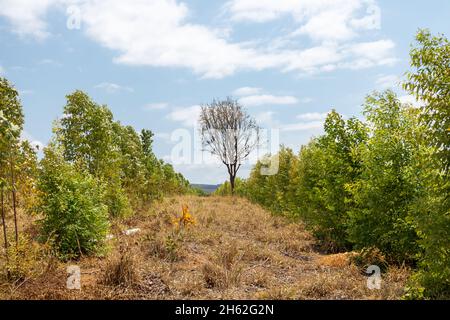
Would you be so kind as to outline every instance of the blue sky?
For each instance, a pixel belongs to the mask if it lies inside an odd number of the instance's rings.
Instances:
[[[418,28],[425,28],[448,35],[450,28],[450,2],[445,0],[424,1],[388,0],[242,0],[217,1],[135,0],[129,1],[109,0],[0,0],[0,74],[10,80],[20,92],[26,118],[24,137],[44,145],[50,140],[52,123],[62,112],[66,95],[77,89],[85,90],[96,102],[109,105],[117,119],[138,129],[149,128],[156,134],[154,148],[157,155],[169,161],[178,141],[170,139],[178,128],[193,132],[199,106],[216,98],[231,96],[239,100],[263,127],[279,130],[279,142],[297,150],[313,136],[320,134],[324,114],[332,108],[347,116],[361,116],[363,98],[373,90],[395,88],[406,102],[411,99],[395,86],[408,68],[408,51]],[[226,170],[217,164],[174,164],[193,183],[219,183],[226,179]],[[246,178],[250,167],[247,163],[239,175]]]

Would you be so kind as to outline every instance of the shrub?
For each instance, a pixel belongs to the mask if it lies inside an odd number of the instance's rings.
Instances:
[[[332,252],[350,249],[351,245],[348,240],[348,211],[352,209],[354,205],[346,186],[357,180],[361,173],[361,163],[358,153],[353,152],[357,147],[364,144],[367,139],[367,127],[358,120],[353,118],[346,121],[337,112],[333,111],[328,114],[325,124],[325,134],[315,139],[308,145],[301,149],[293,180],[293,194],[292,198],[294,215],[299,216],[305,221],[307,226],[321,242],[321,248]]]
[[[26,278],[30,276],[38,271],[40,255],[41,255],[40,249],[38,245],[30,240],[30,238],[25,235],[19,234],[19,241],[17,244],[10,240],[10,245],[7,250],[7,254],[8,258],[4,266],[9,279],[17,282]]]
[[[107,186],[104,198],[104,202],[107,207],[109,213],[111,217],[116,218],[124,218],[129,216],[132,214],[132,210],[131,205],[129,199],[123,189],[121,188],[119,183],[115,184],[116,183],[112,183]]]
[[[365,113],[369,125],[372,129],[372,135],[367,144],[360,153],[363,164],[361,177],[349,187],[356,205],[350,212],[349,237],[358,249],[374,246],[378,248],[392,261],[400,262],[405,261],[413,261],[417,251],[417,235],[412,222],[411,207],[415,200],[421,194],[421,181],[416,178],[420,172],[414,168],[415,160],[425,147],[420,144],[422,129],[418,122],[418,114],[416,109],[401,104],[393,92],[388,91],[384,93],[377,93],[367,98]]]
[[[37,211],[43,215],[41,222],[42,234],[45,240],[50,240],[52,244],[57,250],[61,258],[66,259],[74,258],[84,254],[100,254],[104,248],[104,242],[109,229],[107,209],[103,202],[103,187],[89,174],[78,170],[72,165],[64,161],[58,151],[50,147],[45,150],[45,156],[42,162],[42,168],[38,182],[39,196]]]

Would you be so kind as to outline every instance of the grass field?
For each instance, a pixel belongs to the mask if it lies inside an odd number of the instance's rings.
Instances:
[[[390,267],[382,275],[381,290],[369,290],[364,268],[353,265],[352,253],[324,254],[315,250],[315,241],[301,223],[296,223],[281,217],[275,217],[260,207],[240,198],[180,196],[166,199],[145,212],[140,213],[127,220],[114,223],[108,251],[103,258],[82,257],[79,261],[61,262],[43,253],[43,246],[34,240],[24,254],[24,276],[13,282],[0,279],[0,298],[5,299],[397,299],[401,298],[409,272],[408,268]],[[66,286],[68,265],[78,265],[81,271],[81,290],[69,290]],[[181,206],[186,204],[195,223],[180,229],[174,225],[174,219],[181,217]],[[22,227],[31,238],[36,232],[33,220],[22,218],[25,223]],[[124,231],[136,228],[141,230],[127,236]]]

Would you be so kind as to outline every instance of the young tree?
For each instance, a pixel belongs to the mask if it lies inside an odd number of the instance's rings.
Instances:
[[[364,110],[368,125],[371,129],[371,134],[367,144],[360,151],[363,168],[360,179],[348,186],[356,206],[349,211],[350,220],[348,223],[349,237],[357,249],[373,247],[380,249],[392,262],[413,261],[417,252],[417,235],[411,219],[411,206],[421,191],[421,181],[417,179],[419,173],[414,167],[415,160],[425,151],[420,138],[424,132],[418,122],[418,110],[400,102],[393,91],[387,91],[383,93],[375,93],[367,97]]]
[[[16,156],[19,146],[19,140],[21,132],[23,128],[24,121],[24,117],[21,104],[17,92],[9,82],[4,78],[0,78],[0,170],[0,185],[2,196],[2,206],[4,206],[4,191],[8,185],[12,195],[12,204],[14,216],[15,236],[17,246],[19,240],[18,233],[16,188],[15,176],[16,166],[15,162]],[[2,217],[5,213],[4,208],[2,210]],[[4,231],[6,234],[6,227],[4,224]],[[5,247],[8,246],[5,239]],[[6,177],[7,173],[9,173],[9,177]]]
[[[108,212],[104,202],[104,186],[85,169],[81,169],[75,165],[65,161],[60,150],[53,144],[44,149],[45,155],[41,162],[41,172],[38,182],[39,195],[36,208],[37,212],[42,214],[43,218],[40,222],[42,235],[45,240],[50,242],[58,252],[62,259],[76,258],[83,254],[99,254],[103,253],[106,237],[109,230]]]
[[[201,112],[199,120],[203,146],[214,155],[218,157],[227,168],[230,180],[231,192],[234,193],[236,175],[242,163],[256,147],[259,141],[259,129],[255,120],[251,118],[237,101],[227,97],[227,99],[220,101],[214,99],[212,103],[202,106]]]
[[[344,121],[342,116],[333,110],[328,115],[324,124],[325,134],[312,140],[307,146],[302,147],[292,180],[292,189],[293,213],[303,218],[307,226],[320,241],[323,248],[332,251],[346,250],[351,248],[347,235],[348,213],[354,205],[347,186],[357,180],[361,173],[361,162],[356,149],[367,142],[367,127],[360,120],[353,118]]]
[[[427,193],[417,199],[414,215],[417,232],[420,238],[419,243],[422,250],[419,263],[420,269],[413,277],[416,281],[414,295],[423,296],[430,298],[450,298],[450,177],[449,173],[450,165],[450,41],[442,35],[432,36],[428,30],[420,30],[416,36],[417,44],[410,53],[413,70],[407,74],[408,79],[404,86],[410,93],[423,102],[421,119],[427,130],[426,143],[434,147],[431,157],[422,157],[420,166],[427,168],[423,180],[427,183],[426,187]]]
[[[442,162],[444,167],[447,171],[450,169],[450,68],[450,41],[443,36],[432,36],[428,30],[420,30],[417,34],[416,39],[418,45],[412,49],[410,54],[411,60],[411,65],[415,70],[407,73],[407,80],[403,87],[407,90],[419,100],[424,102],[422,109],[422,119],[430,133],[429,137],[430,141],[437,149],[436,154]]]

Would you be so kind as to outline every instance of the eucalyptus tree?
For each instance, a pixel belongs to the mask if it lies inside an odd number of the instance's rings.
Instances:
[[[18,93],[6,78],[0,78],[0,181],[1,205],[3,229],[5,236],[5,247],[8,247],[6,233],[5,210],[5,197],[4,193],[9,184],[12,195],[12,204],[14,216],[15,235],[16,245],[18,241],[17,204],[15,173],[16,170],[15,159],[18,148],[19,141],[24,122],[24,117]],[[6,177],[9,172],[9,178]]]
[[[420,30],[416,36],[416,43],[411,50],[410,57],[411,71],[407,73],[407,80],[403,87],[421,102],[421,119],[427,130],[425,142],[434,148],[433,154],[423,157],[419,165],[428,169],[424,179],[428,184],[424,187],[428,192],[417,200],[415,210],[415,221],[420,239],[419,244],[422,250],[420,257],[420,270],[413,278],[417,281],[419,290],[415,290],[415,295],[438,298],[450,298],[450,292],[450,135],[450,41],[443,35],[433,35],[427,30]]]

